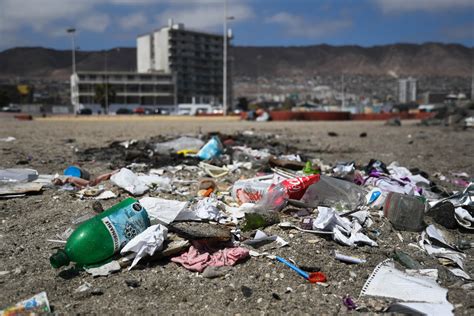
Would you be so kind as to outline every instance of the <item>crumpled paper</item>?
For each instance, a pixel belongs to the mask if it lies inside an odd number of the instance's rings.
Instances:
[[[126,168],[122,168],[119,172],[112,175],[110,179],[113,184],[122,188],[133,195],[141,195],[148,191],[152,186],[157,186],[160,190],[169,192],[172,189],[171,184],[171,179],[152,174],[150,175],[137,175],[132,171]]]
[[[243,242],[244,244],[249,245],[255,248],[258,248],[264,244],[274,242],[274,241],[277,243],[278,247],[283,247],[288,245],[289,243],[279,236],[275,235],[269,236],[264,232],[260,230],[257,230],[255,234],[254,239],[250,240],[247,240]]]
[[[365,218],[359,213],[356,218],[354,215],[352,223],[348,218],[339,216],[334,209],[320,206],[318,209],[319,213],[317,218],[313,222],[313,229],[317,230],[330,231],[334,232],[333,239],[347,246],[354,246],[360,244],[366,244],[372,246],[378,246],[376,242],[372,240],[361,232],[362,228],[361,223],[357,220],[360,218]]]
[[[126,244],[124,248],[122,248],[121,253],[123,255],[131,252],[135,253],[135,257],[131,265],[128,270],[132,269],[143,257],[150,256],[163,249],[163,244],[166,239],[168,230],[165,226],[158,224],[149,227]]]

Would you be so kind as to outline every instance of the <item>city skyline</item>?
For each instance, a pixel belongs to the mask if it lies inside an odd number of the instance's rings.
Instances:
[[[228,15],[234,17],[229,26],[236,35],[232,44],[242,46],[301,46],[317,44],[374,46],[396,43],[419,43],[430,42],[457,43],[470,47],[474,46],[473,2],[468,0],[416,0],[412,1],[396,0],[355,0],[322,1],[299,0],[295,1],[269,0],[252,1],[248,0],[229,1]],[[86,0],[82,1],[58,0],[0,0],[0,50],[21,46],[40,46],[58,49],[70,49],[70,43],[67,38],[66,29],[72,26],[77,29],[77,45],[82,50],[107,49],[113,47],[134,47],[137,36],[166,25],[169,18],[184,24],[188,27],[222,34],[223,14],[223,0],[217,0]]]

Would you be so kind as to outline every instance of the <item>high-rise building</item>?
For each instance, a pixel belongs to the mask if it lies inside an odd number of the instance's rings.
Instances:
[[[137,72],[142,73],[152,73],[156,71],[163,71],[167,73],[175,73],[177,80],[177,93],[178,103],[205,103],[216,104],[222,102],[223,88],[223,35],[185,29],[184,24],[174,24],[171,19],[168,25],[149,34],[138,36],[137,41]],[[231,84],[228,84],[228,99],[231,100]],[[229,79],[232,71],[227,71]]]
[[[399,103],[415,102],[417,98],[417,80],[413,78],[410,77],[406,79],[399,79],[398,83],[399,83],[398,93],[399,97]]]

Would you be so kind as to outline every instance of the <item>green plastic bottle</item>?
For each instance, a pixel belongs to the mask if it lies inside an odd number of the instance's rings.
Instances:
[[[71,262],[75,262],[80,266],[95,264],[107,260],[121,249],[127,243],[134,237],[150,226],[150,221],[146,211],[134,198],[127,198],[104,212],[82,223],[71,235],[68,239],[64,249],[59,250],[50,257],[50,263],[55,268],[66,266]]]

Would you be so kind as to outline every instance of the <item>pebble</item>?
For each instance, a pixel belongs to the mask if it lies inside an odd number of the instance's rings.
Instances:
[[[128,279],[130,280],[125,280],[126,285],[129,287],[134,288],[138,288],[140,286],[140,282],[138,280],[132,279]]]
[[[93,295],[99,296],[104,294],[103,290],[99,288],[94,288],[91,292],[92,296]]]
[[[259,304],[264,300],[262,298],[258,298],[257,303],[258,304]]]

